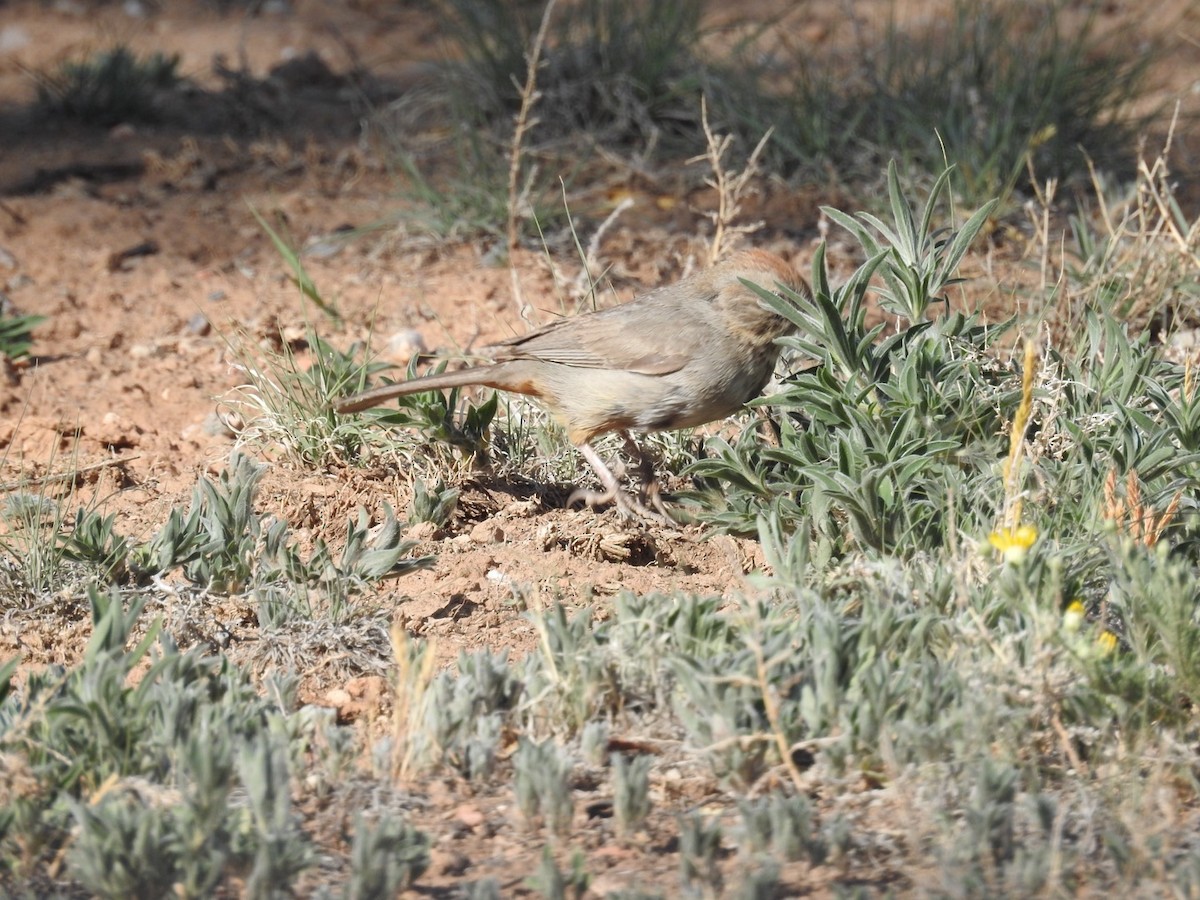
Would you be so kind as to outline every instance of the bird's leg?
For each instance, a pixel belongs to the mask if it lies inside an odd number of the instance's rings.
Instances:
[[[578,501],[589,507],[594,507],[615,501],[619,493],[619,485],[616,477],[604,461],[590,444],[586,442],[578,445],[578,449],[594,470],[598,476],[604,489],[602,493],[587,490],[583,488],[577,488],[572,492],[567,501],[567,507],[573,506]]]
[[[640,483],[639,488],[639,500],[644,505],[648,501],[660,515],[670,518],[667,508],[661,497],[661,489],[654,470],[653,460],[634,439],[630,432],[622,431],[625,449],[636,461]]]
[[[608,466],[592,446],[586,442],[578,445],[578,449],[595,471],[604,489],[603,493],[577,488],[569,497],[566,505],[571,506],[580,501],[591,508],[611,502],[615,503],[620,514],[625,518],[668,523],[673,522],[664,512],[652,510],[646,507],[643,502],[621,491],[616,477]]]

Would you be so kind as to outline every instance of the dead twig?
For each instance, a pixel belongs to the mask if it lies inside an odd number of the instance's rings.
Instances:
[[[710,244],[709,265],[715,264],[722,255],[729,236],[752,233],[762,227],[763,221],[741,224],[734,224],[741,211],[742,199],[748,195],[751,181],[759,172],[759,157],[774,129],[768,129],[748,157],[744,167],[740,172],[732,173],[726,170],[723,158],[733,139],[731,135],[716,136],[711,128],[708,120],[706,100],[701,98],[701,119],[706,141],[706,154],[692,158],[689,163],[706,159],[713,171],[713,177],[705,179],[705,183],[717,190],[717,210],[705,214],[714,224],[714,233]]]

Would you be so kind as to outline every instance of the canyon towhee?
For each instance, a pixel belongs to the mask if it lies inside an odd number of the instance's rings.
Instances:
[[[664,519],[667,514],[653,482],[653,472],[628,433],[693,427],[731,415],[759,393],[772,374],[779,350],[776,339],[795,330],[790,322],[768,309],[740,278],[771,291],[781,285],[807,298],[807,283],[782,258],[763,250],[739,251],[714,267],[637,297],[626,304],[556,321],[533,332],[496,344],[484,351],[497,362],[377,387],[336,403],[338,413],[352,413],[404,394],[476,385],[529,395],[541,401],[565,428],[570,439],[596,472],[605,490],[601,493],[577,489],[568,500],[594,506],[615,501],[624,516],[659,519],[643,502],[648,496]],[[594,437],[612,431],[623,432],[627,446],[641,459],[642,499],[621,492],[617,477],[590,444]]]

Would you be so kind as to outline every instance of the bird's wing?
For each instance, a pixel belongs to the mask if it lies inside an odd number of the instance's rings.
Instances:
[[[496,345],[493,349],[496,360],[533,359],[574,367],[621,370],[650,375],[665,375],[680,370],[688,361],[691,355],[680,350],[695,343],[683,339],[684,333],[695,328],[696,323],[682,313],[674,318],[663,315],[663,308],[652,303],[652,294],[630,303],[577,317],[562,319],[542,328]],[[664,328],[664,319],[671,324]]]

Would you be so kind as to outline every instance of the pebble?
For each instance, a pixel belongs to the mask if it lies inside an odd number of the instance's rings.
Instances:
[[[117,413],[110,411],[103,416],[99,425],[94,427],[90,426],[85,429],[88,436],[99,443],[111,449],[120,449],[134,447],[138,445],[142,431],[129,419]]]
[[[489,521],[485,521],[477,524],[470,530],[470,538],[472,542],[481,544],[496,543],[503,543],[505,539],[505,535],[504,530],[493,522]]]
[[[436,524],[430,521],[422,521],[415,523],[408,528],[405,533],[405,537],[409,540],[420,541],[432,539],[439,529]]]
[[[236,437],[236,432],[232,426],[236,423],[230,423],[227,417],[219,414],[215,411],[211,411],[206,417],[202,425],[204,433],[210,436],[217,437],[232,438]]]
[[[388,340],[385,353],[390,357],[398,359],[407,359],[419,353],[427,352],[426,342],[420,332],[414,329],[403,329],[393,334]]]
[[[185,327],[188,333],[199,336],[207,336],[211,331],[212,326],[208,318],[202,313],[195,313],[188,321]]]

